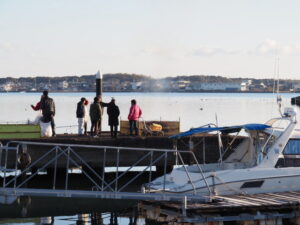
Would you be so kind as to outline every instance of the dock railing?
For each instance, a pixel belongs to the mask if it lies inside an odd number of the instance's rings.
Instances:
[[[0,195],[25,195],[67,197],[82,197],[103,198],[124,199],[181,201],[186,202],[187,200],[207,202],[211,200],[211,191],[207,183],[202,170],[193,152],[168,149],[159,149],[103,146],[66,144],[13,141],[8,143],[4,146],[0,146],[0,178],[2,177],[2,186],[0,189]],[[166,189],[166,176],[168,172],[168,158],[176,156],[178,161],[183,167],[190,184],[194,190],[192,194],[186,194],[168,193]],[[154,166],[161,169],[164,177],[163,190],[158,193],[149,193],[141,191],[142,184],[133,191],[129,186],[133,184],[135,187],[138,179],[143,178],[145,181],[145,173],[148,177],[146,183],[151,182],[155,174]],[[184,158],[192,158],[197,166],[200,175],[205,181],[210,195],[206,196],[199,195],[188,170],[186,166],[188,163],[184,162]],[[91,184],[90,189],[76,187],[75,190],[70,183],[70,171],[74,168],[83,174]],[[99,158],[99,169],[90,163],[78,149],[90,149],[97,150],[95,157]],[[45,171],[49,171],[50,187],[42,188],[34,182],[29,182]],[[34,160],[31,161],[28,149],[33,147],[45,148],[47,151]],[[125,167],[121,165],[124,153],[133,152],[137,157],[131,165]],[[57,184],[58,176],[63,180],[63,186]],[[115,176],[109,176],[106,170],[109,165],[111,174]],[[62,162],[64,166],[63,178],[61,178],[62,168]],[[8,166],[9,159],[15,163]],[[115,158],[111,163],[112,153]],[[129,172],[134,172],[129,177]],[[183,157],[186,153],[189,157]],[[108,161],[108,154],[111,161]],[[139,167],[138,171],[135,170]]]

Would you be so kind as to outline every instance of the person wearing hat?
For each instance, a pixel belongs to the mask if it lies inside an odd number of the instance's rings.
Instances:
[[[55,112],[55,104],[52,98],[49,98],[47,89],[44,91],[43,92],[43,99],[42,97],[41,102],[40,109],[41,107],[43,117],[42,118],[42,122],[46,123],[51,122],[52,134],[52,136],[56,136],[55,129],[55,124],[54,120]]]
[[[88,102],[86,98],[82,97],[80,101],[77,103],[76,116],[78,119],[78,134],[81,135],[87,134],[87,123],[88,117],[87,106]]]
[[[107,109],[108,119],[108,123],[110,127],[111,137],[115,137],[116,139],[117,135],[118,127],[119,123],[119,119],[118,118],[120,114],[119,107],[115,104],[115,100],[116,99],[112,98],[110,103],[108,104]]]

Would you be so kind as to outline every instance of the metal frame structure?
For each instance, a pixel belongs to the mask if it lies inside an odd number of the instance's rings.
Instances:
[[[193,159],[203,179],[205,179],[202,169],[197,160],[193,152],[165,149],[134,148],[128,147],[97,146],[91,145],[60,144],[17,141],[8,142],[5,146],[0,146],[0,177],[3,176],[3,183],[0,189],[0,195],[13,195],[20,196],[24,195],[33,196],[45,196],[68,197],[124,199],[177,201],[184,202],[189,201],[210,202],[212,196],[202,196],[198,195],[185,163],[181,154],[189,154]],[[167,168],[167,162],[169,153],[176,155],[177,159],[184,167],[187,176],[194,189],[193,194],[173,194],[165,192]],[[147,171],[148,173],[148,182],[152,181],[153,168],[158,161],[163,161],[164,179],[163,191],[160,193],[146,193],[142,187],[141,192],[127,192],[126,189],[133,181],[135,181]],[[69,186],[69,176],[70,164],[75,165],[88,179],[92,184],[92,190],[72,190]],[[53,171],[52,189],[30,188],[25,188],[31,179],[38,175],[39,172],[47,169],[51,164]],[[104,168],[99,174],[76,152],[75,148],[88,148],[95,149],[103,154],[96,154],[102,158],[103,163],[100,167]],[[44,154],[25,168],[20,170],[19,159],[21,154],[27,151],[28,146],[44,146],[51,149]],[[120,162],[120,153],[124,151],[144,152],[145,154],[124,171],[121,171]],[[108,151],[116,151],[115,178],[109,180],[105,179],[106,156]],[[58,189],[56,184],[57,172],[57,162],[61,157],[65,157],[65,164],[64,189]],[[120,185],[120,179],[130,172],[134,170],[139,163],[149,159],[149,164],[140,171],[132,178],[128,180],[125,184]],[[8,155],[15,158],[15,163],[14,168],[8,168],[7,163]],[[36,170],[33,170],[41,161],[47,159],[47,163]],[[159,153],[159,157],[153,158],[156,153]],[[208,185],[206,186],[211,194],[212,193]],[[12,175],[8,180],[8,172]]]

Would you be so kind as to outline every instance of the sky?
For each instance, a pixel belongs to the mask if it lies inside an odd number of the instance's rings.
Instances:
[[[43,76],[64,76],[94,74],[100,69],[102,73],[130,73],[141,74],[157,78],[181,75],[216,75],[232,77],[273,78],[278,76],[282,79],[300,79],[300,31],[299,27],[300,15],[299,11],[300,1],[296,0],[25,0],[0,0],[0,77]]]

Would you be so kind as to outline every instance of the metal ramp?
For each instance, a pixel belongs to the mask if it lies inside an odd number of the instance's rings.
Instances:
[[[166,177],[168,162],[168,155],[175,154],[182,165],[186,164],[183,160],[182,154],[188,154],[198,166],[199,170],[199,176],[203,175],[202,170],[193,152],[163,149],[155,149],[105,146],[79,145],[30,142],[9,142],[4,146],[0,146],[0,180],[2,176],[2,184],[0,190],[0,196],[45,196],[52,197],[85,198],[127,199],[184,202],[188,201],[207,202],[211,201],[211,196],[199,196],[196,190],[191,194],[174,194],[163,191],[159,193],[146,193],[140,188],[134,191],[128,190],[128,187],[142,177],[146,179],[145,175],[146,173],[148,183],[152,180],[155,166],[159,162],[163,162],[164,177]],[[97,149],[97,157],[101,158],[102,162],[102,171],[97,170],[90,165],[75,149],[84,147]],[[70,184],[70,171],[75,167],[91,184],[89,189],[74,189]],[[123,168],[119,165],[123,156],[121,151],[133,151],[142,156],[137,159],[129,168]],[[39,175],[39,173],[49,169],[52,171],[48,179],[51,183],[51,187],[43,188],[30,182]],[[50,149],[33,162],[28,158],[27,149],[31,146],[43,146]],[[115,153],[115,164],[113,173],[113,177],[108,178],[105,169],[108,163],[106,159],[107,153]],[[65,170],[63,174],[63,185],[57,185],[58,174],[61,178],[61,170],[59,175],[57,165],[62,159],[65,164]],[[126,176],[131,172],[140,164],[147,161],[148,165],[143,167],[127,180]],[[14,160],[15,165],[8,167],[7,160]],[[45,162],[42,167],[36,168],[41,161]],[[190,178],[189,172],[185,169],[188,179],[192,182]]]

